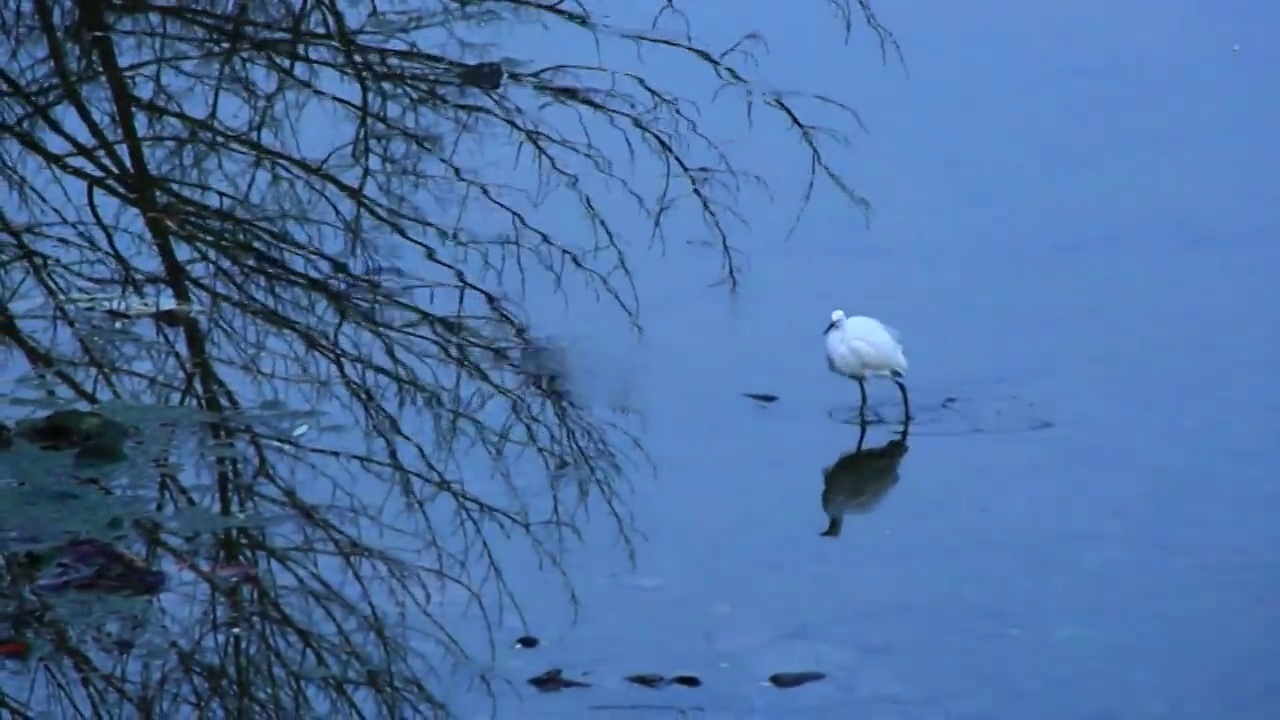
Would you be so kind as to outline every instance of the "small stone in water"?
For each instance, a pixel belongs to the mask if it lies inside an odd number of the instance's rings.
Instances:
[[[702,682],[698,677],[690,675],[678,675],[669,678],[657,673],[647,673],[624,677],[629,682],[646,687],[655,689],[665,687],[674,684],[691,688],[701,687]]]
[[[638,674],[625,677],[626,680],[634,684],[640,685],[651,688],[658,688],[666,685],[669,681],[661,674],[647,673],[649,674]]]
[[[538,647],[540,643],[540,641],[537,637],[529,635],[525,635],[518,638],[515,642],[515,647],[523,649],[530,649]]]
[[[563,670],[559,668],[553,668],[526,681],[540,692],[556,692],[568,688],[592,687],[589,683],[563,677]]]
[[[782,672],[771,675],[768,679],[769,683],[779,688],[786,689],[798,687],[813,682],[824,679],[826,677],[825,673],[813,671],[804,671],[802,672]]]
[[[765,393],[743,393],[744,396],[750,399],[767,404],[775,402],[780,398],[776,395]]]

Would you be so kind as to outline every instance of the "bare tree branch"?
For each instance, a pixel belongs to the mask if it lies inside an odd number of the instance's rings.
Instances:
[[[44,411],[85,406],[133,431],[125,464],[87,469],[15,437],[0,453],[0,508],[34,492],[55,492],[31,547],[6,551],[0,615],[44,654],[27,698],[0,692],[0,708],[19,717],[51,709],[61,717],[306,716],[445,717],[446,659],[461,663],[473,651],[446,608],[466,603],[490,620],[521,609],[502,556],[510,537],[527,543],[573,598],[561,557],[589,512],[605,515],[630,552],[627,479],[648,465],[626,414],[601,410],[556,382],[533,382],[519,358],[538,344],[522,306],[526,280],[581,283],[640,327],[632,259],[691,216],[713,237],[725,283],[736,289],[741,272],[733,241],[745,188],[768,188],[766,178],[743,169],[700,119],[699,105],[638,66],[514,58],[477,39],[497,28],[549,28],[603,59],[608,45],[668,55],[717,84],[716,112],[733,99],[752,122],[763,111],[790,128],[809,176],[796,219],[820,182],[837,190],[857,213],[870,210],[835,156],[859,116],[837,100],[768,88],[752,74],[761,35],[718,49],[696,42],[681,2],[662,1],[647,29],[617,26],[582,1],[441,0],[425,3],[252,0],[159,3],[146,0],[0,0],[0,188],[0,350],[7,366],[27,368],[11,396]],[[41,579],[70,538],[89,536],[133,549],[172,578],[165,593],[91,620]],[[861,17],[887,56],[900,50],[865,0],[827,0],[847,40]],[[582,230],[570,236],[550,209],[574,208]]]

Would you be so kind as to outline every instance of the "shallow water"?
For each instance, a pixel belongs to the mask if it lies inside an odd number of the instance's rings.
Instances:
[[[702,705],[708,717],[1044,718],[1267,718],[1280,711],[1280,695],[1267,678],[1280,621],[1270,606],[1277,577],[1274,467],[1280,456],[1267,430],[1280,412],[1280,383],[1271,372],[1280,332],[1262,313],[1280,297],[1270,283],[1280,263],[1277,154],[1266,129],[1280,119],[1279,97],[1262,82],[1280,61],[1256,30],[1264,10],[1179,3],[1014,8],[987,3],[946,12],[936,4],[884,11],[909,53],[910,82],[868,69],[855,97],[873,132],[859,143],[863,183],[880,210],[869,234],[826,204],[789,244],[753,248],[747,286],[731,301],[670,262],[644,291],[643,371],[636,381],[658,477],[638,484],[634,505],[642,532],[636,582],[627,582],[612,550],[576,555],[584,613],[575,626],[535,608],[533,629],[554,639],[551,646],[505,659],[513,678],[553,665],[613,678],[634,672],[696,672],[708,683],[701,690],[607,687],[525,698],[523,711],[584,718],[589,705]],[[897,484],[873,513],[849,517],[840,538],[822,538],[822,470],[855,446],[859,429],[847,424],[858,389],[825,371],[819,338],[827,313],[836,306],[881,317],[904,332],[918,421]],[[828,672],[828,680],[784,693],[758,684],[772,671],[809,669]],[[871,388],[877,409],[894,418],[896,391],[887,382]],[[774,54],[802,64],[813,52],[784,37]],[[776,393],[778,402],[762,407],[741,392]],[[671,717],[674,711],[650,708],[616,717]],[[894,428],[877,425],[867,442],[884,443]],[[610,335],[576,317],[577,332]]]
[[[535,650],[502,647],[489,667],[485,628],[457,591],[435,591],[431,608],[478,656],[459,676],[483,672],[514,684],[497,688],[499,717],[712,717],[1266,719],[1280,715],[1280,697],[1267,672],[1279,659],[1275,603],[1278,490],[1271,470],[1280,456],[1268,433],[1280,411],[1280,381],[1273,376],[1280,331],[1264,312],[1280,295],[1271,284],[1280,256],[1280,149],[1272,142],[1280,101],[1270,82],[1280,63],[1262,29],[1275,24],[1275,11],[1243,5],[1089,2],[1054,7],[989,3],[880,8],[906,50],[910,80],[865,46],[849,55],[816,41],[826,18],[779,16],[769,67],[792,84],[835,94],[860,108],[872,134],[856,138],[857,177],[878,211],[868,232],[856,214],[821,193],[792,240],[778,243],[790,214],[760,212],[741,241],[750,269],[737,296],[711,286],[715,259],[692,239],[663,257],[635,257],[645,336],[633,339],[613,309],[591,297],[526,299],[538,336],[562,342],[574,390],[584,401],[633,413],[656,472],[634,471],[626,498],[635,564],[598,508],[564,562],[581,604],[569,607],[560,578],[528,561],[523,539],[496,544],[528,618],[493,617],[493,630],[504,644],[529,631],[543,640]],[[855,385],[826,371],[820,334],[833,307],[877,316],[904,332],[915,412],[897,482],[870,511],[849,515],[839,537],[824,537],[823,472],[859,445]],[[895,388],[872,383],[876,421],[864,443],[881,446],[898,432]],[[523,681],[554,666],[594,687],[539,695]],[[626,674],[697,674],[703,687],[652,690],[624,683]],[[446,698],[467,718],[487,714],[488,698],[476,685],[459,681]],[[775,671],[826,672],[822,681],[784,691],[762,684]],[[352,504],[382,501],[385,485],[351,481]],[[768,23],[767,4],[749,3],[741,18]],[[521,492],[538,492],[541,475],[517,477]],[[742,393],[776,394],[776,403],[758,403]],[[338,448],[337,431],[315,442]],[[198,606],[171,592],[168,604]],[[801,182],[782,173],[774,185]]]

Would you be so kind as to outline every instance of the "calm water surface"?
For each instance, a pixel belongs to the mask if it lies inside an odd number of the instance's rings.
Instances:
[[[514,683],[499,690],[501,718],[676,717],[678,709],[704,708],[699,717],[1044,720],[1267,720],[1280,716],[1275,588],[1280,581],[1276,425],[1280,412],[1280,331],[1267,312],[1280,298],[1272,279],[1280,265],[1279,53],[1272,37],[1280,12],[1263,4],[1088,0],[1052,6],[981,1],[880,8],[907,53],[910,79],[865,45],[851,52],[821,41],[830,19],[761,2],[705,4],[692,21],[727,38],[768,24],[773,55],[767,66],[780,84],[832,94],[859,107],[870,130],[851,151],[858,179],[878,210],[872,227],[829,194],[819,194],[792,241],[779,243],[792,214],[758,205],[743,246],[751,269],[738,296],[710,287],[716,257],[692,238],[673,238],[667,257],[636,258],[645,336],[637,342],[595,298],[528,299],[540,331],[577,340],[579,363],[610,390],[599,402],[628,402],[644,417],[641,437],[657,473],[632,475],[636,565],[603,521],[566,560],[581,606],[577,617],[566,607],[561,581],[511,552],[504,563],[527,611],[528,627],[509,616],[498,621],[500,639],[532,631],[545,642],[535,651],[500,650],[493,673]],[[823,470],[857,447],[859,428],[843,422],[858,397],[856,385],[827,373],[820,334],[834,307],[880,317],[904,331],[917,414],[898,482],[873,512],[849,517],[839,538],[824,537]],[[522,681],[553,666],[591,675],[592,688],[539,696]],[[705,687],[656,691],[625,685],[622,675],[696,673]],[[769,673],[825,671],[828,680],[786,692],[761,685]],[[488,713],[483,693],[468,684],[449,697],[467,718]],[[889,384],[872,384],[874,404],[893,417],[897,391]],[[795,190],[805,179],[782,169],[769,177],[777,190]],[[773,140],[764,128],[746,140],[766,163]],[[483,655],[478,621],[455,627]],[[877,424],[865,442],[881,446],[896,428]],[[780,401],[761,408],[740,393],[773,392]]]
[[[518,680],[553,665],[591,671],[605,687],[511,701],[506,711],[550,717],[672,717],[672,710],[588,712],[589,705],[700,705],[713,717],[1010,718],[1270,718],[1280,713],[1280,697],[1266,669],[1280,662],[1280,617],[1274,609],[1280,494],[1273,470],[1280,456],[1270,431],[1280,413],[1280,382],[1274,374],[1280,330],[1263,312],[1280,298],[1271,281],[1280,262],[1280,152],[1270,140],[1280,118],[1280,95],[1266,82],[1280,70],[1280,54],[1259,29],[1280,17],[1256,4],[1085,3],[1051,9],[984,2],[949,9],[941,2],[884,12],[906,47],[912,77],[862,64],[845,95],[864,110],[872,133],[857,146],[861,177],[879,212],[869,234],[833,202],[822,203],[791,244],[753,247],[748,285],[736,300],[702,287],[704,266],[669,260],[643,277],[645,338],[632,362],[658,477],[638,480],[633,505],[643,540],[634,576],[610,545],[572,558],[584,606],[578,623],[570,623],[553,592],[530,600],[548,648],[503,658],[503,672]],[[856,445],[858,428],[837,422],[857,399],[857,386],[828,374],[820,353],[825,316],[835,306],[882,317],[904,331],[919,415],[897,485],[873,514],[851,517],[838,539],[822,538],[822,470]],[[708,685],[695,691],[631,689],[609,678],[654,671],[698,673]],[[805,45],[802,27],[774,43],[774,55],[808,70],[836,51]],[[758,684],[771,671],[805,669],[829,672],[828,681],[783,693]],[[571,334],[618,338],[587,309],[555,328]],[[763,409],[737,394],[746,390],[776,393],[782,400]],[[872,388],[876,405],[891,414],[896,392],[887,384]],[[970,421],[947,420],[938,408],[949,395]],[[891,429],[878,426],[867,443],[883,444]],[[1036,418],[1053,422],[1049,430],[1023,432]],[[814,75],[814,87],[852,77]]]

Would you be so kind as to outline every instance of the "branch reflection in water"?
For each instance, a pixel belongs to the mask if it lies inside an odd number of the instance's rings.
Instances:
[[[899,432],[884,445],[868,447],[864,445],[868,432],[868,423],[864,420],[859,425],[860,431],[855,449],[842,455],[830,466],[823,470],[822,508],[829,520],[827,528],[820,535],[826,537],[840,537],[845,515],[869,513],[874,510],[900,480],[899,466],[909,450],[908,437],[910,422],[904,422]]]
[[[837,100],[765,85],[754,64],[755,33],[723,50],[680,33],[638,31],[575,3],[411,3],[391,12],[375,3],[225,3],[15,2],[0,7],[0,37],[11,50],[0,65],[0,377],[7,402],[0,417],[0,663],[25,663],[26,674],[0,674],[0,717],[438,718],[456,711],[445,691],[492,684],[494,641],[459,620],[453,601],[478,611],[488,631],[511,609],[523,624],[512,565],[528,563],[530,591],[548,593],[548,568],[573,600],[561,552],[582,535],[589,507],[593,546],[633,550],[624,477],[648,465],[629,414],[596,409],[531,332],[527,303],[604,301],[633,330],[640,330],[634,255],[677,238],[704,238],[729,290],[741,276],[733,226],[769,187],[697,108],[697,76],[720,82],[715,111],[774,112],[798,144],[792,156],[770,141],[766,171],[792,181],[786,159],[808,174],[800,212],[824,179],[852,208],[870,209],[833,154],[848,146],[836,127],[857,127],[857,112]],[[537,48],[593,49],[581,31],[635,53],[685,58],[677,77],[646,67],[567,64]],[[845,40],[863,18],[886,54],[898,46],[865,2],[832,1]],[[578,33],[507,44],[516,34],[554,25]],[[672,3],[657,3],[651,26],[686,20]]]
[[[501,550],[501,538],[524,537],[539,563],[564,575],[560,554],[588,503],[612,519],[616,533],[629,543],[629,520],[617,482],[627,459],[644,459],[625,429],[545,383],[531,383],[513,363],[495,362],[529,343],[524,325],[510,315],[467,318],[408,334],[386,311],[390,297],[355,298],[330,290],[357,277],[312,277],[294,287],[238,295],[233,283],[270,280],[226,263],[227,285],[204,285],[206,312],[190,314],[177,329],[122,319],[65,296],[45,295],[42,307],[7,322],[6,338],[17,348],[49,348],[25,354],[31,370],[17,386],[21,403],[60,421],[59,407],[88,406],[128,429],[121,461],[85,466],[75,432],[58,445],[18,431],[0,455],[0,549],[3,553],[0,635],[34,650],[37,682],[24,701],[7,686],[3,709],[18,715],[56,707],[60,716],[103,716],[98,708],[132,706],[129,715],[177,717],[200,711],[235,717],[293,717],[324,712],[389,717],[433,716],[446,710],[436,688],[458,686],[449,669],[485,665],[469,656],[481,648],[461,637],[455,615],[439,616],[441,596],[464,598],[488,624],[503,611],[520,610]],[[145,566],[167,573],[166,587],[132,588],[121,581]],[[400,300],[395,314],[431,324],[434,313]],[[51,360],[69,327],[84,350]],[[325,425],[345,409],[357,427]],[[67,264],[54,269],[67,284],[75,280]],[[521,488],[538,485],[536,501]],[[469,680],[493,680],[480,670]],[[195,283],[180,273],[171,282]]]

